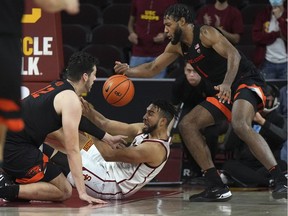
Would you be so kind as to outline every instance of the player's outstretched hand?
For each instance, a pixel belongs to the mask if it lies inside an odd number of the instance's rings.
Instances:
[[[100,199],[97,199],[90,196],[86,193],[81,193],[83,194],[79,194],[79,198],[84,201],[86,201],[90,204],[107,204],[107,202]]]
[[[118,61],[115,61],[115,63],[114,70],[116,74],[123,74],[125,75],[129,68],[129,65],[126,63],[122,63]]]
[[[216,90],[220,92],[217,94],[219,101],[219,102],[223,103],[228,102],[229,105],[231,101],[231,90],[230,85],[226,84],[221,83],[223,84],[216,86],[214,86],[215,91]]]

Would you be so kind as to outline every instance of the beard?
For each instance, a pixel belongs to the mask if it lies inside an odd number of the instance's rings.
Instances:
[[[157,127],[156,123],[155,125],[147,127],[148,128],[143,128],[142,131],[145,135],[146,134],[153,132]]]
[[[182,35],[182,31],[181,28],[178,27],[175,32],[174,35],[173,39],[171,41],[172,45],[175,45],[179,43]]]

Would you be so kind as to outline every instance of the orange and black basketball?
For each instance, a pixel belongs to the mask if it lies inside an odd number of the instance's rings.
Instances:
[[[133,99],[135,91],[133,83],[127,76],[123,75],[114,75],[110,77],[109,77],[104,84],[102,90],[103,95],[106,101],[110,104],[114,106],[119,107],[126,105]]]

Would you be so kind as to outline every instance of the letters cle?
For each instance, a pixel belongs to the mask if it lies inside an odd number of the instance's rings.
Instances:
[[[52,56],[53,54],[52,47],[53,37],[31,37],[27,36],[22,39],[23,53],[26,58],[22,57],[22,75],[41,75],[43,74],[39,71],[38,64],[40,60],[40,56]]]

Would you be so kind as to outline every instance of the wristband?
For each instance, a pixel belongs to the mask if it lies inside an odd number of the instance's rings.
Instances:
[[[80,130],[89,134],[99,139],[100,140],[102,140],[105,135],[106,132],[105,132],[92,123],[91,121],[86,118],[87,117],[82,116],[80,122],[79,126],[79,130]]]

